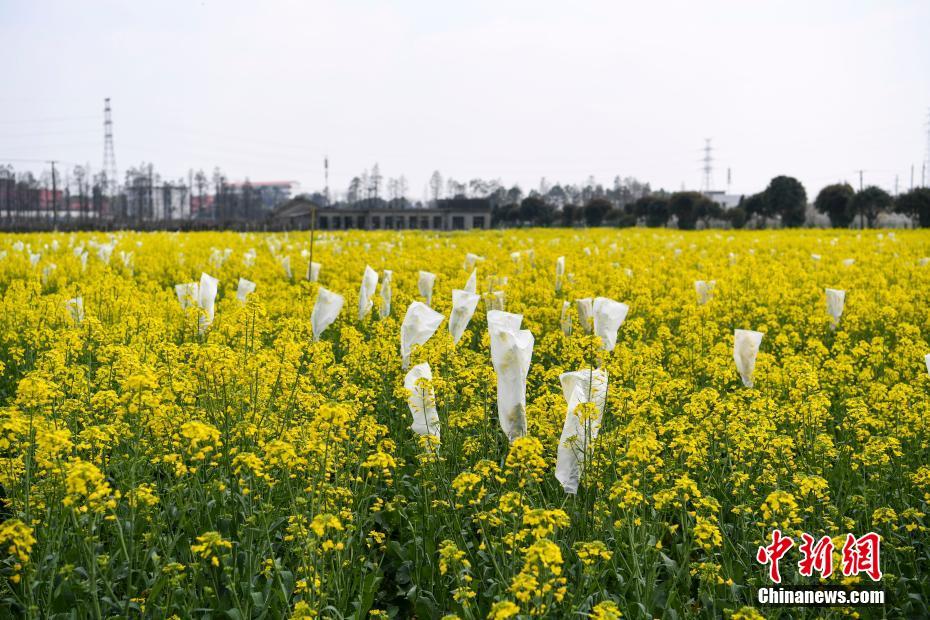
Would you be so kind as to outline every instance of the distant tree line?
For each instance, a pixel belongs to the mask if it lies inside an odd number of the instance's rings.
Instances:
[[[497,179],[460,181],[433,171],[419,201],[409,198],[409,184],[404,176],[384,178],[378,164],[353,177],[344,193],[334,199],[327,190],[305,195],[322,206],[418,208],[434,205],[439,199],[485,199],[492,209],[492,226],[673,226],[685,230],[713,227],[799,227],[807,224],[811,210],[824,214],[834,227],[874,227],[883,213],[900,213],[921,227],[930,227],[930,188],[919,187],[894,197],[874,185],[857,192],[846,183],[825,186],[810,205],[804,185],[791,176],[776,176],[762,192],[742,197],[737,207],[725,208],[701,192],[652,190],[649,184],[632,177],[615,176],[611,185],[599,184],[592,175],[582,184],[549,183],[544,177],[537,187],[526,192],[518,185],[507,187]],[[36,178],[30,171],[16,173],[11,166],[0,166],[0,225],[12,229],[26,222],[63,222],[141,227],[159,223],[196,222],[217,227],[234,227],[266,220],[268,213],[285,199],[268,187],[255,187],[248,181],[232,184],[218,167],[209,175],[202,170],[189,172],[187,179],[168,180],[157,173],[150,163],[128,168],[120,185],[102,173],[93,174],[88,166],[75,166],[72,170],[49,169]]]
[[[269,188],[256,188],[247,180],[237,184],[230,183],[224,173],[217,167],[210,178],[204,171],[190,171],[187,179],[170,180],[157,173],[152,164],[143,163],[127,169],[121,185],[107,178],[104,173],[91,174],[89,166],[75,166],[71,169],[49,168],[36,177],[31,171],[17,172],[10,166],[0,166],[0,225],[8,229],[29,227],[41,223],[61,224],[141,226],[145,224],[199,220],[221,225],[264,219],[275,198],[267,195]]]
[[[787,176],[779,176],[772,179],[764,191],[741,198],[738,206],[727,209],[700,192],[686,191],[668,193],[664,191],[648,192],[630,202],[620,202],[606,195],[593,197],[581,204],[563,204],[560,209],[540,195],[531,195],[519,201],[507,201],[494,207],[494,224],[509,226],[631,226],[666,227],[672,224],[683,230],[692,230],[698,227],[728,226],[733,228],[802,227],[808,222],[808,206],[828,217],[833,227],[847,228],[856,223],[859,227],[875,227],[882,213],[897,213],[910,217],[917,227],[930,227],[930,188],[919,187],[894,197],[878,187],[871,186],[857,192],[848,184],[829,185],[820,191],[813,205],[809,205],[805,188],[797,179]]]

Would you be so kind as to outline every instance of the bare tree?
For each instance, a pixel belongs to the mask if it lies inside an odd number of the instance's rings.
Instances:
[[[431,193],[432,199],[434,202],[438,201],[442,190],[443,179],[439,171],[437,170],[433,172],[430,178],[429,185]]]

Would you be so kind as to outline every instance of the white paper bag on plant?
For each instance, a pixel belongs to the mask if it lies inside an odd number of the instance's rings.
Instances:
[[[855,263],[855,259],[849,258],[842,260],[842,262],[843,266],[848,267],[852,267]]]
[[[594,332],[601,340],[605,351],[610,352],[615,348],[618,330],[625,320],[629,310],[628,305],[603,297],[596,297],[592,303]]]
[[[57,268],[57,265],[54,263],[48,263],[43,267],[42,274],[42,278],[43,284],[47,284],[48,280]]]
[[[371,267],[366,265],[360,286],[358,316],[360,320],[364,319],[368,314],[373,306],[373,298],[377,289],[378,275]]]
[[[77,297],[66,301],[66,308],[75,324],[80,324],[84,319],[84,314],[83,297]]]
[[[280,261],[281,266],[284,271],[287,278],[290,279],[292,278],[292,273],[290,260],[290,256],[284,256]]]
[[[709,302],[713,297],[716,281],[712,280],[708,281],[699,280],[694,282],[695,289],[697,296],[698,304],[703,305]]]
[[[431,301],[436,275],[432,273],[424,271],[418,271],[418,290],[420,295],[426,299],[426,305],[431,307]]]
[[[570,336],[572,331],[572,323],[570,311],[571,309],[571,303],[563,300],[561,312],[560,324],[562,331],[565,336]]]
[[[522,322],[522,315],[496,310],[492,310],[487,313],[488,330],[491,342],[492,356],[495,345],[495,339],[498,332],[503,331],[516,331],[520,329]]]
[[[401,328],[401,337],[400,350],[402,358],[402,366],[405,370],[409,366],[410,356],[414,346],[421,345],[428,341],[437,330],[443,319],[443,315],[433,310],[427,305],[416,300],[408,306]]]
[[[484,296],[487,312],[495,311],[499,311],[503,312],[505,309],[505,297],[503,291],[494,291]]]
[[[119,254],[122,263],[124,267],[128,270],[132,271],[133,267],[133,263],[134,253],[130,251],[131,252],[120,251]]]
[[[81,253],[79,259],[80,257],[81,268],[82,272],[86,271],[88,259],[88,251],[87,253],[86,251]]]
[[[112,253],[115,248],[115,244],[111,243],[99,245],[97,249],[97,256],[100,261],[106,264],[109,264],[111,259]]]
[[[472,293],[477,293],[477,269],[473,269],[465,285],[463,290]]]
[[[238,281],[237,292],[237,299],[242,303],[246,303],[248,295],[252,293],[256,290],[256,283],[240,277]]]
[[[930,354],[927,354],[925,357],[925,362],[927,369],[929,375],[930,373]]]
[[[826,300],[826,305],[827,311],[831,318],[831,328],[834,329],[838,326],[840,318],[844,310],[845,294],[845,290],[825,288]]]
[[[567,494],[576,494],[591,443],[595,440],[599,433],[606,404],[608,377],[604,369],[567,372],[560,376],[564,399],[567,405],[566,416],[557,452],[556,477]],[[593,403],[594,410],[588,412],[584,419],[580,418],[577,409],[582,403]]]
[[[321,263],[315,262],[309,262],[308,265],[306,279],[311,282],[318,282],[321,269]]]
[[[530,365],[534,343],[533,334],[528,330],[519,330],[523,316],[499,311],[493,311],[488,314],[488,327],[490,338],[492,364],[497,375],[497,395],[499,420],[503,431],[510,442],[526,434],[526,380]]]
[[[576,307],[581,325],[585,333],[590,334],[593,332],[594,323],[593,322],[593,298],[583,298],[576,300]]]
[[[344,302],[344,297],[327,289],[319,287],[317,298],[311,316],[311,323],[314,341],[318,341],[321,334],[335,321],[342,309]]]
[[[749,330],[736,329],[734,333],[734,358],[736,365],[744,386],[751,388],[753,387],[753,374],[757,355],[763,336],[760,332]]]
[[[463,268],[466,272],[475,268],[477,262],[486,260],[481,256],[470,252],[466,254]]]
[[[430,385],[423,385],[422,381],[432,382],[432,373],[428,363],[422,363],[412,367],[405,377],[404,382],[405,389],[409,391],[408,404],[413,420],[410,428],[420,436],[429,435],[435,437],[438,443],[440,436],[439,418],[436,407],[434,391]]]
[[[199,285],[198,298],[198,304],[203,312],[198,321],[200,333],[204,332],[212,323],[214,319],[214,308],[218,287],[218,280],[206,273],[202,273]]]
[[[458,344],[476,309],[480,298],[478,294],[464,290],[457,289],[452,291],[452,308],[449,319],[449,332],[452,337],[454,343]]]
[[[256,251],[253,249],[249,249],[243,256],[243,265],[249,268],[253,266],[257,255]]]
[[[930,265],[930,257],[921,257],[918,262],[919,266],[923,267],[929,265]]]
[[[182,310],[186,310],[191,307],[197,306],[199,302],[199,283],[195,282],[176,284],[175,287],[176,295]]]
[[[555,292],[561,292],[562,289],[563,279],[565,272],[565,256],[561,256],[556,259],[555,282]]]
[[[382,277],[380,289],[380,296],[381,300],[379,308],[379,315],[382,320],[389,316],[391,311],[392,289],[392,280],[393,272],[390,270],[384,270]]]

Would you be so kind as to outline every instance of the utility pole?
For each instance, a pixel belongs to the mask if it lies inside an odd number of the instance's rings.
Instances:
[[[326,203],[326,206],[328,206],[330,201],[329,186],[329,172],[328,155],[324,157],[324,195]]]
[[[57,199],[57,178],[55,164],[56,166],[57,161],[53,160],[49,162],[51,166],[52,186],[52,193],[53,215],[53,221],[57,223],[57,208],[58,204]]]
[[[912,163],[910,171],[910,185],[909,189],[913,191],[914,185],[914,166]]]
[[[898,185],[899,187],[899,178],[897,174],[895,175],[894,194],[896,196],[897,196],[899,192]]]
[[[863,192],[863,178],[864,170],[858,170],[859,180],[859,192]],[[864,217],[864,213],[860,210],[860,229],[864,230],[865,226]]]

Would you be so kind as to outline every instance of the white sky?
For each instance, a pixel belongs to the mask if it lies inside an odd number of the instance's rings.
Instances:
[[[331,189],[343,192],[351,177],[378,161],[385,177],[407,174],[412,198],[419,199],[433,169],[464,182],[473,177],[494,178],[531,190],[540,181],[578,183],[591,175],[608,185],[615,175],[635,176],[657,188],[700,187],[703,138],[713,137],[716,185],[724,190],[727,167],[732,169],[734,193],[760,191],[773,175],[797,175],[812,197],[825,184],[844,179],[857,184],[860,167],[868,184],[908,188],[912,163],[918,179],[926,153],[930,84],[930,1],[784,1],[578,2],[527,0],[366,2],[163,0],[157,2],[0,0],[0,161],[53,159],[101,167],[103,97],[112,97],[118,171],[147,160],[168,177],[186,176],[188,169],[221,167],[232,180],[299,180],[306,191],[323,188],[323,155],[329,154]],[[16,169],[39,169],[42,164],[18,161]]]

